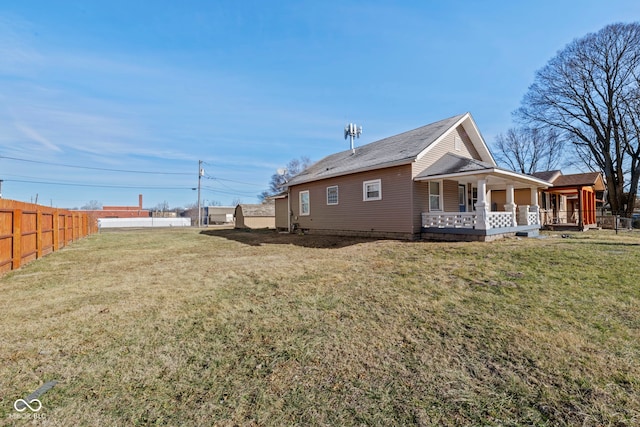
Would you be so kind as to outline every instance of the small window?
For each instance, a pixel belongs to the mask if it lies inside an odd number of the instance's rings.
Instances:
[[[309,215],[310,213],[310,207],[309,192],[308,190],[306,191],[301,191],[299,194],[300,211],[300,215]]]
[[[382,200],[381,185],[381,181],[379,178],[378,180],[366,181],[363,184],[363,200],[367,201]]]
[[[327,187],[327,205],[337,205],[338,203],[338,186],[329,186],[331,187]]]
[[[429,184],[429,205],[431,211],[437,211],[441,210],[441,203],[440,182],[436,181],[430,181]]]
[[[462,139],[457,136],[455,136],[454,139],[454,147],[456,151],[460,151],[462,148]]]

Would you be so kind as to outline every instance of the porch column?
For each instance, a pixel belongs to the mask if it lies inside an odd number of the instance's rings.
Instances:
[[[489,216],[490,208],[489,203],[487,203],[486,195],[487,191],[487,184],[486,179],[481,179],[477,181],[477,192],[478,198],[476,204],[476,211],[477,217],[476,228],[478,229],[485,230],[489,229],[488,216]]]
[[[541,224],[538,197],[538,189],[532,186],[531,191],[531,201],[530,212],[536,214],[536,224],[540,225]]]
[[[514,202],[514,184],[507,184],[506,189],[506,203],[504,206],[505,212],[511,213],[511,227],[517,226],[516,215],[516,205]]]
[[[521,225],[531,225],[529,222],[529,210],[530,206],[528,205],[520,205],[519,208],[519,219],[518,224]]]
[[[584,217],[583,216],[584,206],[583,188],[579,186],[578,191],[578,224],[580,229],[583,230],[585,229]]]

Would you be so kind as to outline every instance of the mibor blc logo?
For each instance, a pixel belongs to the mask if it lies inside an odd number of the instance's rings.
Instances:
[[[25,399],[17,399],[14,403],[14,409],[20,413],[25,412],[28,408],[32,412],[37,412],[42,409],[42,405],[39,399],[35,398],[27,402]]]

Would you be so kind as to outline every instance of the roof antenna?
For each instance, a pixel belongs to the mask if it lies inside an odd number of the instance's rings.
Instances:
[[[350,137],[352,154],[355,154],[354,141],[354,137],[358,137],[358,139],[362,132],[362,126],[359,127],[355,124],[351,123],[347,125],[346,125],[344,129],[344,136],[346,140],[349,135]]]

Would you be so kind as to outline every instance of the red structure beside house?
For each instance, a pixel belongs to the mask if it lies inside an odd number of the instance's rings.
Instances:
[[[535,173],[533,175],[551,182],[553,187],[540,192],[541,210],[542,223],[546,228],[558,230],[576,228],[580,230],[584,230],[597,227],[596,209],[597,199],[596,194],[604,192],[605,188],[604,181],[600,173],[594,172],[563,175],[561,171],[555,170]]]

